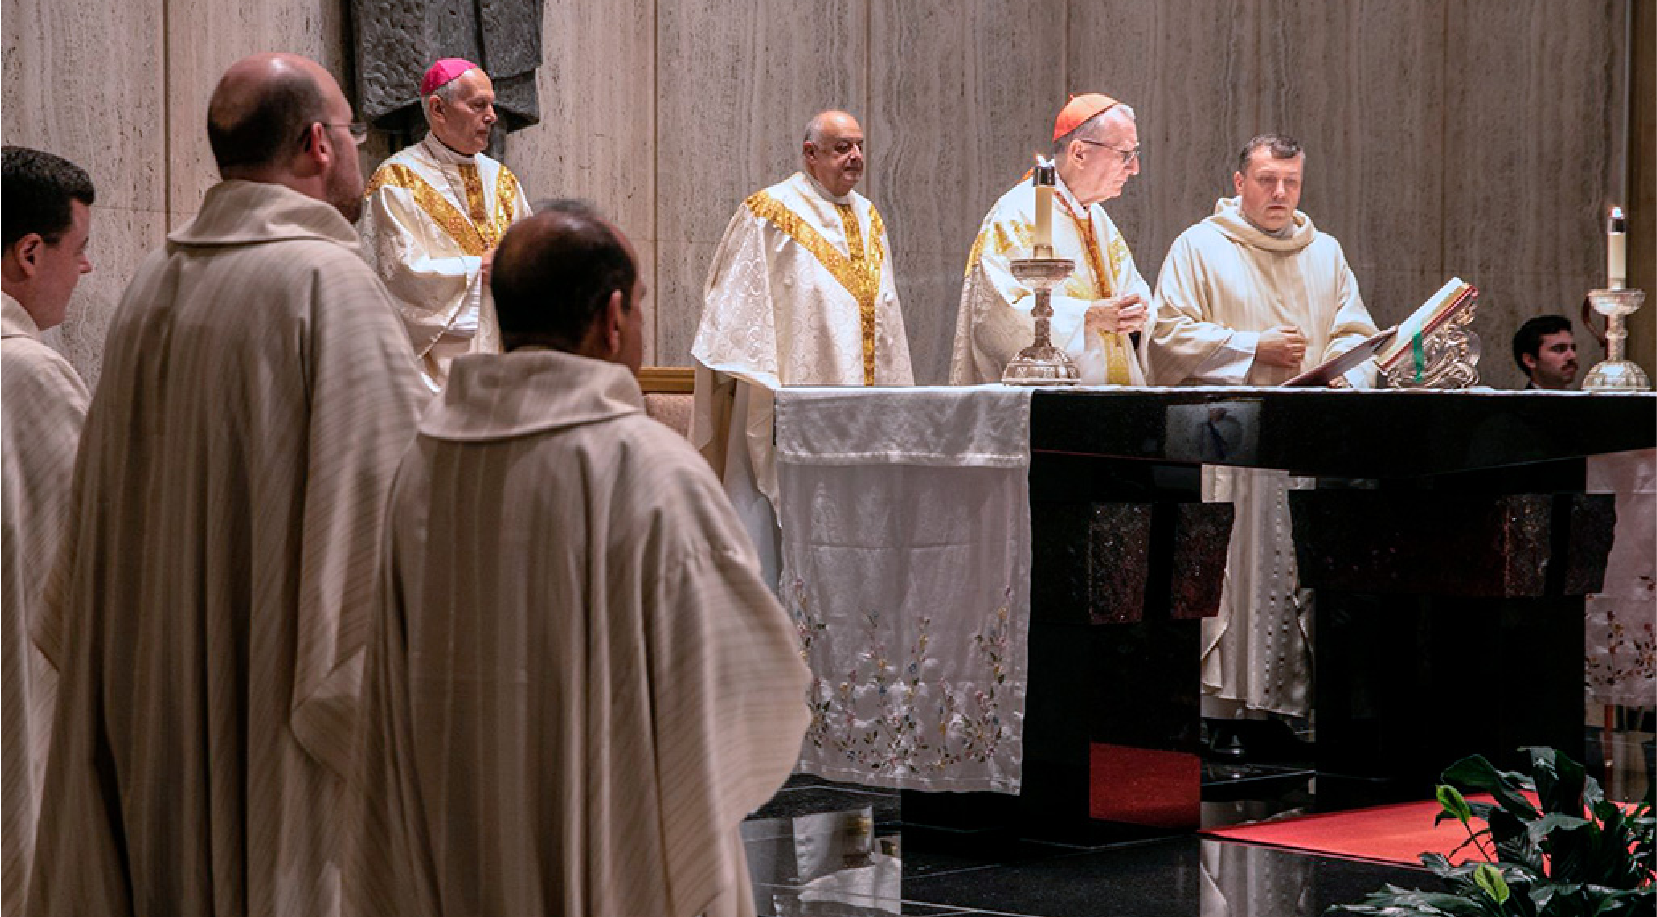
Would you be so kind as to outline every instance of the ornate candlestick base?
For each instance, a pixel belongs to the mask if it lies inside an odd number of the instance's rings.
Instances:
[[[1582,387],[1583,391],[1646,391],[1652,387],[1648,376],[1638,364],[1624,358],[1624,349],[1627,332],[1625,328],[1625,317],[1638,309],[1645,293],[1637,289],[1597,289],[1589,292],[1590,304],[1595,311],[1606,317],[1607,360],[1595,365],[1583,380]]]
[[[1032,313],[1035,323],[1033,343],[1005,366],[1002,381],[1007,384],[1034,385],[1073,384],[1080,381],[1079,370],[1064,350],[1052,344],[1050,322],[1053,311],[1051,305],[1051,288],[1074,272],[1075,262],[1069,259],[1037,257],[1011,260],[1010,269],[1017,280],[1034,290],[1035,303]]]

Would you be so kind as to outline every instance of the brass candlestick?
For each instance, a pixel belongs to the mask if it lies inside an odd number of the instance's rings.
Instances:
[[[1074,260],[1051,257],[1051,246],[1037,246],[1036,257],[1012,260],[1009,266],[1014,277],[1034,291],[1035,299],[1032,315],[1035,323],[1033,343],[1005,366],[1002,381],[1008,384],[1031,385],[1075,384],[1080,381],[1079,369],[1065,351],[1052,343],[1050,325],[1053,310],[1051,304],[1051,288],[1069,277],[1075,268]]]

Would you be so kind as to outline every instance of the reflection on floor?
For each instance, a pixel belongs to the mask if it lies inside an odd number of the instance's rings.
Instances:
[[[1385,883],[1438,889],[1437,879],[1422,869],[1380,865],[1186,836],[1078,844],[1028,840],[999,827],[993,810],[1008,797],[987,798],[979,794],[942,797],[954,805],[988,811],[981,828],[921,823],[933,806],[914,807],[906,821],[899,793],[797,776],[743,826],[759,914],[774,917],[848,917],[990,915],[1014,917],[1314,917],[1333,904],[1356,902]],[[1319,775],[1294,763],[1259,764],[1224,760],[1206,764],[1202,823],[1213,826],[1280,817],[1327,807],[1330,792],[1319,793]],[[1600,776],[1613,797],[1631,799],[1643,794],[1654,766],[1649,722],[1635,717],[1629,727],[1591,735],[1588,747],[1606,749]],[[1366,804],[1349,785],[1340,786],[1341,803]]]

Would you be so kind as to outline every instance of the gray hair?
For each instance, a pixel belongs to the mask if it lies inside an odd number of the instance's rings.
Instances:
[[[447,105],[455,104],[459,75],[457,77],[439,86],[422,99],[421,111],[429,127],[431,119],[430,104],[430,98],[434,96],[440,99]]]
[[[1095,115],[1055,141],[1052,146],[1051,155],[1056,164],[1074,140],[1094,140],[1102,130],[1104,118],[1111,113],[1120,111],[1131,121],[1136,121],[1136,114],[1130,105],[1118,103]]]
[[[1244,146],[1239,154],[1237,168],[1238,174],[1244,174],[1254,151],[1263,148],[1269,148],[1271,156],[1276,159],[1291,159],[1297,156],[1305,156],[1304,151],[1298,141],[1286,134],[1274,133],[1264,133],[1251,138]]]

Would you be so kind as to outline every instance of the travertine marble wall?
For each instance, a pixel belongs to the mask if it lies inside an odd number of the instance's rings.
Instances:
[[[1046,145],[1053,113],[1066,93],[1102,89],[1138,109],[1145,169],[1109,207],[1151,283],[1171,240],[1230,190],[1231,161],[1244,138],[1268,128],[1296,134],[1310,150],[1304,210],[1343,243],[1378,322],[1397,321],[1453,273],[1480,285],[1485,381],[1498,386],[1519,384],[1507,352],[1512,330],[1529,314],[1574,310],[1603,269],[1600,217],[1616,190],[1623,14],[1630,1],[1649,19],[1650,0],[1157,0],[549,0],[544,18],[543,123],[511,136],[505,156],[535,198],[572,195],[597,201],[636,241],[650,288],[648,361],[687,364],[707,262],[731,213],[748,193],[796,169],[803,122],[820,107],[846,107],[861,117],[870,141],[866,191],[885,213],[919,379],[939,382],[945,374],[964,257],[984,211]],[[55,150],[87,166],[101,189],[92,245],[95,263],[56,342],[94,379],[108,316],[137,261],[192,212],[214,177],[203,126],[206,96],[226,63],[256,49],[285,49],[313,55],[344,78],[350,65],[346,0],[91,0],[70,6],[45,0],[4,0],[3,139]],[[1650,261],[1651,240],[1634,239],[1630,256]],[[1657,139],[1638,135],[1644,163]]]

